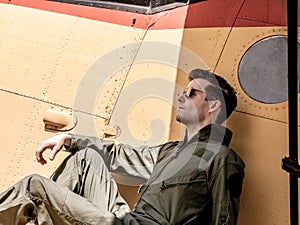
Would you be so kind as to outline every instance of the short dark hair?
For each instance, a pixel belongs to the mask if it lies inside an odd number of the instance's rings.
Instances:
[[[209,81],[212,85],[208,85],[205,89],[207,100],[216,100],[216,99],[220,100],[221,104],[221,109],[220,114],[217,119],[216,123],[220,124],[224,122],[231,114],[236,107],[237,105],[237,99],[236,92],[232,86],[222,77],[211,72],[207,70],[199,69],[193,69],[189,74],[189,79],[191,80],[199,78]]]

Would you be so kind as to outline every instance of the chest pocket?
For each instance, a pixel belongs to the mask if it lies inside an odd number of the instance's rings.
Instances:
[[[163,217],[172,224],[184,224],[188,221],[193,220],[197,220],[198,217],[206,212],[209,205],[209,196],[206,173],[202,171],[195,170],[189,173],[184,173],[180,170],[180,174],[176,174],[171,177],[160,182],[156,202],[156,206],[160,206],[158,210]]]
[[[174,176],[168,179],[164,180],[160,183],[160,191],[159,195],[157,199],[161,207],[161,211],[168,220],[173,222],[171,224],[182,224],[187,218],[191,218],[202,213],[207,208],[209,200],[209,196],[206,173],[202,171],[196,171],[191,173],[180,176]]]
[[[166,179],[161,182],[160,188],[162,192],[171,188],[172,189],[179,191],[183,191],[185,194],[183,195],[186,195],[189,190],[196,193],[196,194],[203,195],[207,194],[208,192],[207,177],[205,172],[201,171],[194,171],[193,173],[178,176],[174,176],[168,179]]]

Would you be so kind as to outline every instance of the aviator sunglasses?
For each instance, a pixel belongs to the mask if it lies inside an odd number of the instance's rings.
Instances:
[[[192,87],[188,87],[182,91],[181,94],[181,95],[185,95],[190,98],[191,96],[195,95],[195,92],[205,93],[205,92],[201,90],[195,89]]]

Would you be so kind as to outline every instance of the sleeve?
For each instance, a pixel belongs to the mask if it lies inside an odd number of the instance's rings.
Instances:
[[[244,176],[243,169],[239,165],[235,164],[228,164],[221,167],[214,175],[211,181],[210,185],[212,205],[212,225],[236,225],[238,216],[240,196],[242,189],[243,178]]]
[[[107,167],[112,172],[123,175],[135,177],[143,179],[147,179],[149,178],[157,159],[157,156],[161,146],[160,145],[151,147],[146,146],[142,146],[134,148],[129,145],[121,144],[116,144],[112,141],[104,140],[97,137],[84,136],[80,135],[75,135],[71,134],[72,137],[71,146],[66,148],[67,151],[75,152],[84,149],[96,150],[102,157]]]

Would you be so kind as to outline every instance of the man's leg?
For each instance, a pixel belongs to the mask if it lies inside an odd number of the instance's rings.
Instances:
[[[68,188],[75,193],[87,199],[99,208],[102,208],[114,214],[119,218],[123,217],[126,212],[129,212],[129,207],[118,191],[116,182],[111,175],[100,153],[93,149],[84,149],[70,155],[54,173],[50,178],[56,182]]]
[[[74,193],[67,188],[39,175],[31,175],[21,180],[12,187],[0,195],[0,224],[7,225],[23,225],[33,219],[39,224],[48,225],[72,225],[76,224],[87,225],[105,225],[118,224],[119,220],[115,220],[115,215],[109,212],[102,207],[95,206],[88,200]]]

